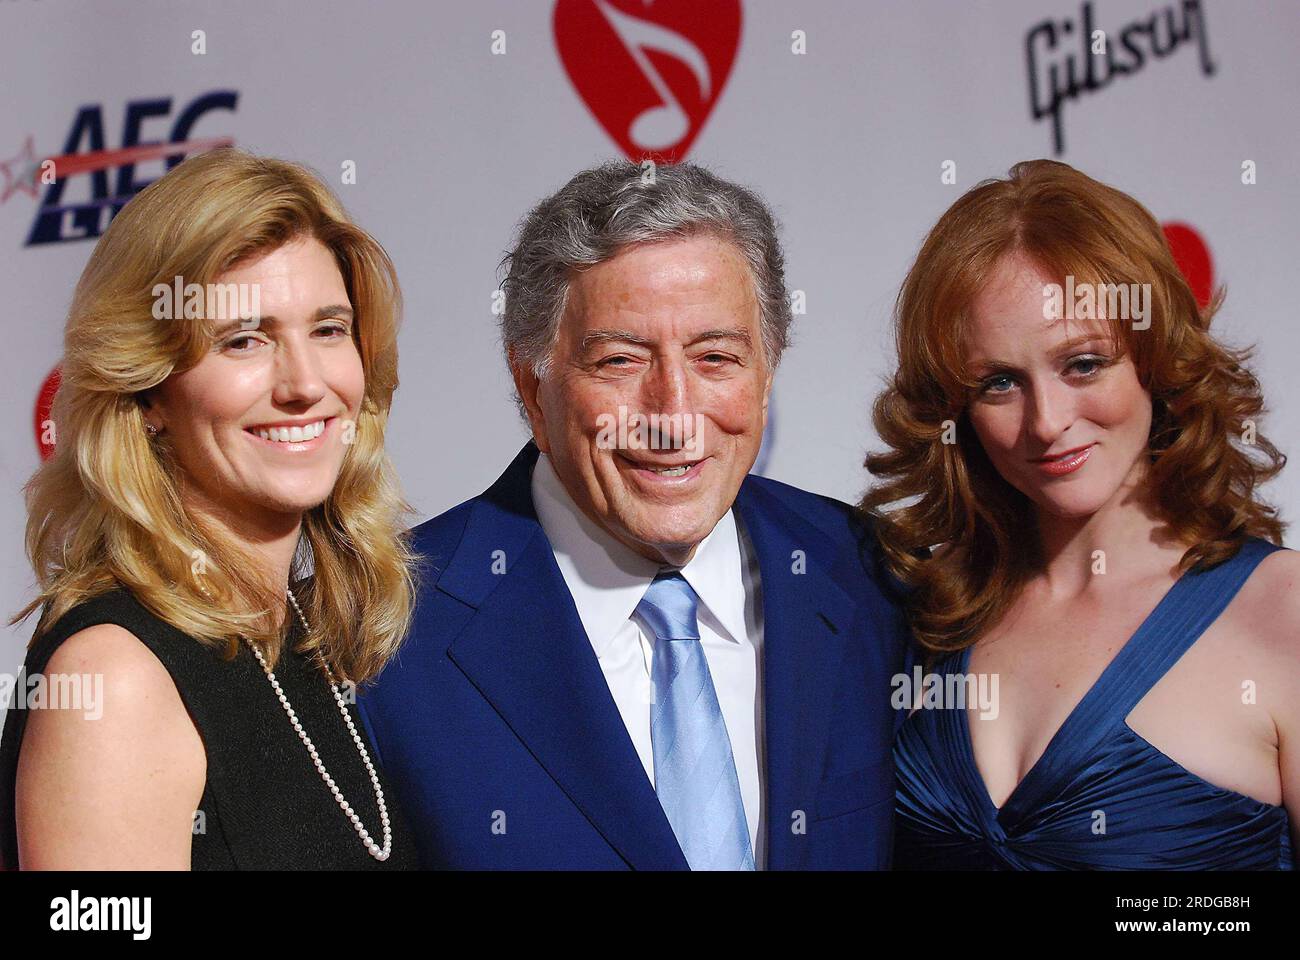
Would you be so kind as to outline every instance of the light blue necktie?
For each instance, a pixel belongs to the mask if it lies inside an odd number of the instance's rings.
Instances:
[[[692,870],[755,870],[755,862],[729,737],[700,639],[697,620],[697,595],[678,571],[659,573],[635,610],[656,637],[651,671],[654,696],[651,719],[656,794]]]

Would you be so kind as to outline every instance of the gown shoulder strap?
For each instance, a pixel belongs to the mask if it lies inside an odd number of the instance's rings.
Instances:
[[[1260,538],[1252,537],[1246,541],[1234,556],[1209,569],[1193,568],[1179,578],[1106,670],[1098,684],[1098,698],[1091,719],[1096,729],[1107,729],[1121,722],[1155,685],[1192,646],[1227,607],[1261,561],[1270,554],[1282,548]]]

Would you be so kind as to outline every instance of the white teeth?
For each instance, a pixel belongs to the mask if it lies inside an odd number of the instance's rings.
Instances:
[[[313,439],[323,433],[325,428],[325,422],[322,420],[302,426],[262,428],[254,429],[254,433],[263,439],[275,442],[301,442]]]
[[[680,476],[689,471],[691,465],[687,464],[667,468],[655,469],[653,472],[663,476]]]

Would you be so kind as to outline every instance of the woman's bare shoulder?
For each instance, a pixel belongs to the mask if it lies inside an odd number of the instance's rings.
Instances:
[[[206,757],[202,740],[166,668],[140,639],[122,626],[106,623],[83,628],[58,645],[43,671],[47,699],[42,709],[30,709],[21,749],[16,793],[21,863],[24,868],[50,869],[183,868],[188,866],[192,818],[206,783]]]
[[[150,649],[129,630],[115,623],[101,623],[77,631],[60,643],[48,662],[45,672],[70,674],[88,672],[102,674],[106,683],[111,681],[116,692],[126,694],[160,693],[175,687],[167,670]]]
[[[1260,561],[1242,589],[1242,617],[1250,626],[1248,635],[1261,651],[1296,661],[1300,656],[1300,551],[1285,549],[1275,551]]]
[[[44,669],[47,689],[53,690],[56,684],[68,690],[81,688],[83,710],[58,709],[33,711],[28,720],[28,733],[44,724],[55,724],[68,730],[76,730],[80,742],[119,751],[138,742],[152,743],[158,750],[176,753],[167,759],[182,761],[196,743],[202,758],[202,743],[171,675],[150,649],[129,630],[115,623],[103,623],[84,628],[70,636],[57,647]]]
[[[1260,704],[1265,705],[1278,730],[1293,737],[1300,733],[1300,551],[1278,550],[1261,560],[1224,613],[1229,621],[1223,634],[1231,643],[1222,647],[1221,668],[1250,681]]]

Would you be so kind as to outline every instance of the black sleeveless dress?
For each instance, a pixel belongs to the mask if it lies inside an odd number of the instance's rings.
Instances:
[[[380,780],[393,834],[390,858],[382,863],[369,854],[317,770],[262,669],[245,643],[230,662],[148,611],[127,589],[119,588],[73,607],[29,649],[24,666],[28,678],[43,671],[59,644],[79,630],[102,623],[118,624],[139,638],[167,668],[205,744],[208,770],[191,843],[192,870],[395,870],[419,868],[414,839],[381,770]],[[382,845],[382,826],[373,786],[323,673],[287,646],[273,672],[331,776],[374,840]],[[15,690],[0,743],[0,856],[6,869],[19,867],[15,817],[15,780],[28,711],[20,708],[20,690]],[[354,703],[347,707],[359,732],[366,736]],[[365,742],[373,764],[380,765],[371,743]],[[299,624],[289,644],[301,638]]]

